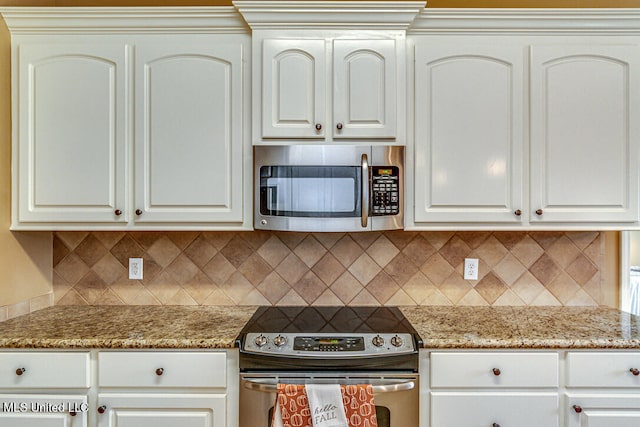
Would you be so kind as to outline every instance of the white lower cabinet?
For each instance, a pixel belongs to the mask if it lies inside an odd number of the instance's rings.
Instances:
[[[227,385],[232,382],[227,375],[227,352],[149,351],[100,351],[98,355],[98,391],[96,407],[97,427],[221,427],[234,425],[227,416],[229,402],[227,394]]]
[[[636,427],[640,425],[640,352],[633,352],[621,351],[617,352],[568,352],[567,357],[567,390],[565,398],[565,403],[567,411],[566,427]]]
[[[522,427],[544,427],[558,426],[558,392],[537,393],[531,392],[431,392],[431,427],[506,427],[513,426]]]
[[[219,427],[226,426],[226,394],[164,394],[160,395],[133,393],[101,393],[97,396],[100,406],[96,409],[99,413],[97,427]]]
[[[558,352],[476,351],[435,351],[421,355],[421,375],[428,375],[429,386],[422,390],[421,397],[423,401],[421,427],[558,427],[560,418],[559,389],[559,365],[560,361]]]
[[[88,427],[88,396],[90,384],[90,352],[65,352],[8,351],[0,353],[0,427]]]

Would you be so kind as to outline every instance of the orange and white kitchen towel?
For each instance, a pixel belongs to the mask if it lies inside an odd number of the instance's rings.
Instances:
[[[339,396],[336,388],[321,391],[320,401],[325,400],[324,404],[310,404],[310,399],[316,399],[308,395],[309,393],[313,396],[317,395],[318,387],[313,385],[278,384],[276,402],[273,414],[272,427],[326,427],[330,426],[353,427],[378,427],[373,394],[373,389],[370,384],[341,386],[334,386],[339,388]],[[336,397],[341,398],[342,402],[336,401]],[[329,393],[328,399],[322,397]],[[340,414],[341,410],[344,418]]]

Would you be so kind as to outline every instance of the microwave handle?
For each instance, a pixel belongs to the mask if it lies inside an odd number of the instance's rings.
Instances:
[[[368,159],[367,154],[362,154],[361,160],[362,176],[362,184],[361,207],[361,227],[366,228],[368,223],[369,205],[369,170]]]

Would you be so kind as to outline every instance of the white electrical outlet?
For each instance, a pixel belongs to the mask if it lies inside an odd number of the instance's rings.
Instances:
[[[478,280],[478,259],[474,258],[465,258],[464,267],[464,280]]]
[[[129,258],[129,279],[138,280],[143,280],[143,258]]]

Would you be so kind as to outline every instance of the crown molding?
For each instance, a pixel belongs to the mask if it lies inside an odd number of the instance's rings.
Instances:
[[[406,30],[411,24],[416,15],[425,7],[425,1],[340,1],[333,0],[325,1],[311,1],[236,0],[232,2],[252,29],[302,29],[319,28],[342,29],[369,29]]]
[[[66,34],[79,33],[94,34],[117,33],[222,33],[249,33],[250,29],[235,8],[231,6],[222,7],[6,7],[0,8],[0,13],[4,18],[11,34],[28,34],[55,33]]]
[[[640,9],[617,8],[613,9],[571,9],[567,8],[529,9],[520,8],[516,9],[432,9],[426,8],[417,16],[407,33],[414,34],[490,33],[515,33],[556,34],[561,33],[598,34],[629,34],[640,33]]]

